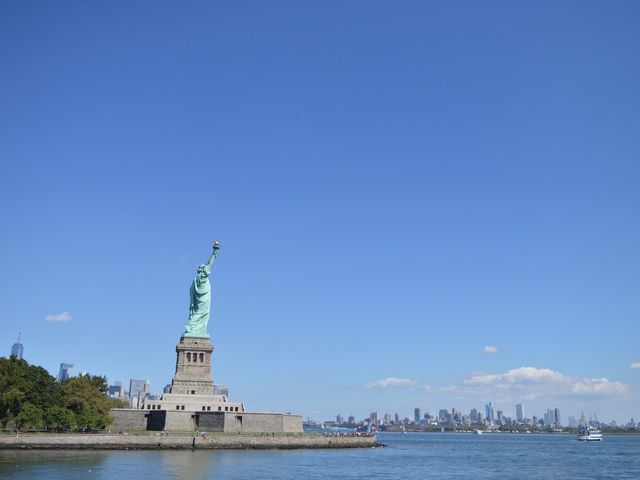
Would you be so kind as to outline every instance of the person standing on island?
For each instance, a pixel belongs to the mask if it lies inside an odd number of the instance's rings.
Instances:
[[[209,279],[211,268],[216,257],[221,244],[216,240],[213,244],[213,251],[207,264],[199,265],[197,272],[190,289],[190,296],[189,319],[185,329],[184,336],[193,337],[210,337],[207,333],[207,327],[210,315],[211,293],[211,287]]]

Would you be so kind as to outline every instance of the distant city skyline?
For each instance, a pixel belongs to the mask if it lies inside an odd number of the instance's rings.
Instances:
[[[138,408],[143,402],[145,398],[154,397],[170,391],[170,384],[166,385],[161,392],[154,392],[148,379],[135,379],[131,378],[129,382],[129,390],[125,390],[120,380],[115,380],[109,387],[108,395],[115,397],[127,397],[131,407]],[[496,410],[492,401],[490,401],[484,405],[484,416],[475,408],[471,408],[468,417],[473,423],[479,418],[491,423],[501,416],[496,417],[496,411],[499,415],[506,410]],[[555,425],[562,426],[559,408],[555,407],[551,409],[542,410],[541,415],[536,414],[529,417],[539,419],[546,425]],[[69,371],[73,368],[73,364],[62,362],[57,375],[57,381],[63,381],[72,376]],[[514,404],[514,418],[518,423],[526,419],[525,414],[524,403]],[[14,343],[10,354],[22,359],[23,345],[20,343]],[[402,385],[411,385],[415,383],[404,379],[387,379],[386,382],[395,386]],[[215,394],[229,396],[229,387],[222,385],[215,385]],[[413,412],[413,419],[416,423],[421,416],[422,407],[414,407]],[[439,414],[436,418],[445,419],[451,416],[447,409],[439,409]],[[612,417],[608,420],[625,425],[625,418]],[[571,419],[575,420],[575,413],[569,417],[568,426],[573,426]],[[394,419],[396,423],[403,417],[396,413]],[[384,422],[389,423],[388,414],[384,414]],[[633,415],[629,418],[640,418],[640,415]],[[511,415],[507,413],[506,417],[510,419]],[[455,415],[456,408],[451,408]],[[425,408],[425,415],[430,412]],[[595,409],[591,409],[592,413],[596,414]],[[80,375],[87,374],[83,370]],[[20,355],[13,353],[19,351]],[[429,385],[427,390],[432,390]],[[366,387],[371,388],[372,384]]]
[[[557,428],[585,426],[591,424],[637,428],[638,426],[633,417],[629,418],[626,422],[618,422],[614,420],[601,422],[596,414],[585,417],[584,412],[580,412],[580,418],[578,422],[575,415],[569,415],[567,423],[563,423],[559,408],[555,407],[547,409],[542,416],[534,415],[527,417],[523,416],[524,404],[516,404],[514,410],[517,416],[505,415],[503,410],[497,410],[497,415],[492,419],[486,415],[482,415],[476,408],[472,408],[467,415],[454,407],[450,409],[439,409],[437,416],[428,411],[421,415],[421,407],[415,407],[413,417],[406,415],[385,413],[381,418],[377,411],[371,412],[367,418],[359,419],[350,414],[347,421],[341,413],[336,415],[335,420],[320,420],[320,422],[339,425],[352,425],[360,423],[369,423],[379,425],[410,424],[457,426],[461,427],[482,424],[488,427],[512,426],[516,425],[547,428]],[[493,405],[487,404],[485,407],[489,412]],[[309,419],[309,421],[318,421],[318,419]],[[519,419],[518,414],[523,414]]]

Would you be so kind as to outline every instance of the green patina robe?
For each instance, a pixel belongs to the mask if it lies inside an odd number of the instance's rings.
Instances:
[[[209,281],[210,269],[210,265],[201,265],[198,269],[198,273],[194,279],[190,289],[190,296],[189,319],[185,329],[184,336],[197,337],[208,337],[207,330],[207,326],[210,315],[211,293],[211,286]]]

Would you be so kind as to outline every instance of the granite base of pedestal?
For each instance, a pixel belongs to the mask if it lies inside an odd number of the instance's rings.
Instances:
[[[121,431],[148,430],[153,431],[186,432],[203,431],[229,433],[303,433],[302,416],[290,414],[253,412],[211,412],[155,410],[119,409],[112,409],[110,413],[113,419],[112,430]]]

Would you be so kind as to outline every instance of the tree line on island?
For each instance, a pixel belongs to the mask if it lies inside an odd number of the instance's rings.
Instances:
[[[106,428],[112,422],[108,412],[112,408],[125,406],[123,400],[111,399],[106,395],[108,388],[106,376],[88,375],[72,377],[61,382],[57,381],[46,369],[36,365],[30,365],[27,361],[13,357],[8,358],[0,357],[0,424],[4,429],[62,431],[92,431]]]

